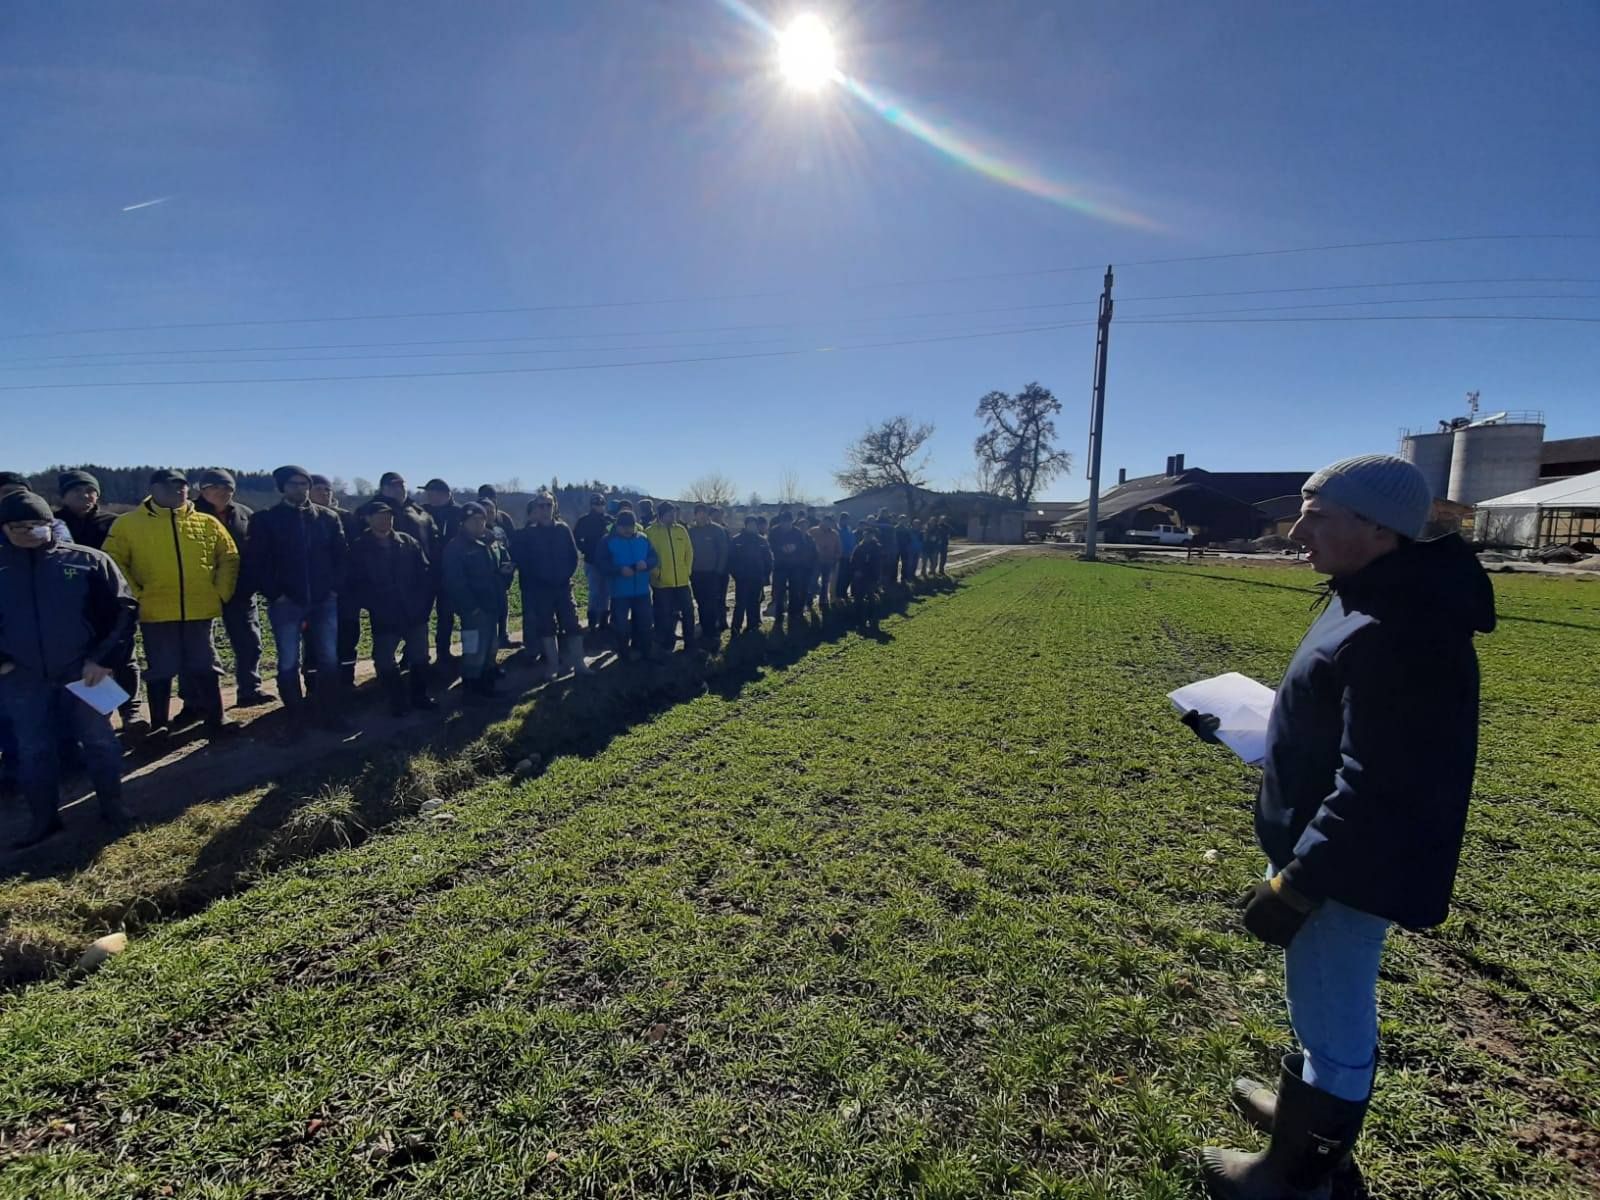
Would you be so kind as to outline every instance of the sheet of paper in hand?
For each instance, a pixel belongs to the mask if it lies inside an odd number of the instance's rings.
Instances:
[[[105,715],[110,715],[130,699],[129,694],[111,678],[107,678],[92,687],[79,680],[67,684],[66,689],[95,710]]]
[[[1169,693],[1169,698],[1181,714],[1192,709],[1217,716],[1219,723],[1215,738],[1250,765],[1258,765],[1264,757],[1267,727],[1275,696],[1273,690],[1243,674],[1231,672],[1184,686]]]

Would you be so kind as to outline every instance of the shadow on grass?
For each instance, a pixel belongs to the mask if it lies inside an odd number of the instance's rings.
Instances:
[[[86,927],[137,929],[200,909],[275,869],[335,848],[354,845],[416,811],[429,798],[449,799],[487,779],[507,772],[531,778],[558,756],[601,754],[614,739],[681,702],[709,693],[731,700],[770,670],[794,666],[814,650],[860,632],[847,605],[782,634],[767,632],[738,636],[713,655],[680,653],[636,663],[612,658],[590,678],[533,683],[531,653],[525,650],[506,660],[499,698],[480,706],[461,706],[457,688],[444,695],[440,714],[402,719],[374,716],[361,720],[362,732],[277,773],[259,758],[273,755],[271,744],[246,735],[240,748],[251,750],[249,779],[207,780],[205,759],[182,759],[138,781],[159,796],[166,775],[181,797],[160,805],[142,824],[152,830],[180,819],[191,806],[267,786],[246,812],[217,826],[179,875],[119,880],[120,886],[89,883],[94,896],[71,897]],[[86,866],[117,837],[87,813],[71,830],[78,835],[47,858],[31,861],[25,875],[34,880],[68,876]],[[0,937],[0,983],[24,983],[66,964],[82,944],[21,948]],[[888,589],[879,606],[880,615],[906,614],[915,600],[952,593],[961,585],[952,578],[937,578]],[[279,711],[253,722],[250,730],[267,734],[287,718]],[[218,771],[228,771],[228,751],[213,760]],[[862,635],[885,644],[892,634],[876,631]],[[356,703],[382,699],[369,687]]]

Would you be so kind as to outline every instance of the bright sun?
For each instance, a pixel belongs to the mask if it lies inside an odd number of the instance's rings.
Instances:
[[[816,90],[832,79],[835,73],[835,49],[831,32],[820,18],[812,14],[802,14],[778,38],[778,60],[781,73],[792,86],[807,90]]]

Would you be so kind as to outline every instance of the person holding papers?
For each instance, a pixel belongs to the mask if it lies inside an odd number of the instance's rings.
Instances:
[[[103,818],[121,826],[131,819],[121,800],[121,753],[108,718],[115,701],[96,708],[67,689],[69,685],[103,687],[130,656],[138,605],[116,564],[102,551],[55,540],[51,507],[33,492],[21,491],[0,498],[0,708],[11,723],[17,745],[19,782],[32,814],[29,830],[12,848],[25,850],[60,831],[58,731],[65,724],[80,744]]]
[[[1334,462],[1308,478],[1292,538],[1307,548],[1312,567],[1328,577],[1323,608],[1287,667],[1268,721],[1254,826],[1271,871],[1246,897],[1243,923],[1254,936],[1285,949],[1288,1014],[1301,1050],[1283,1058],[1276,1091],[1250,1080],[1237,1081],[1234,1097],[1249,1120],[1272,1133],[1270,1147],[1258,1155],[1207,1147],[1201,1155],[1210,1194],[1235,1200],[1327,1197],[1336,1173],[1354,1170],[1349,1158],[1366,1114],[1377,1063],[1377,980],[1381,951],[1391,924],[1419,930],[1441,924],[1448,912],[1473,780],[1479,721],[1479,672],[1472,636],[1495,628],[1492,587],[1470,549],[1457,535],[1421,542],[1433,497],[1415,465],[1383,454]],[[1209,741],[1215,727],[1202,716],[1188,722]]]

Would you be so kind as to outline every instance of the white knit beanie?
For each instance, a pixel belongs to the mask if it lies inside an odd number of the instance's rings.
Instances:
[[[1424,475],[1413,463],[1392,455],[1370,454],[1350,458],[1328,465],[1313,474],[1302,487],[1302,495],[1319,495],[1381,526],[1413,539],[1420,537],[1426,527],[1432,507],[1431,491]]]

